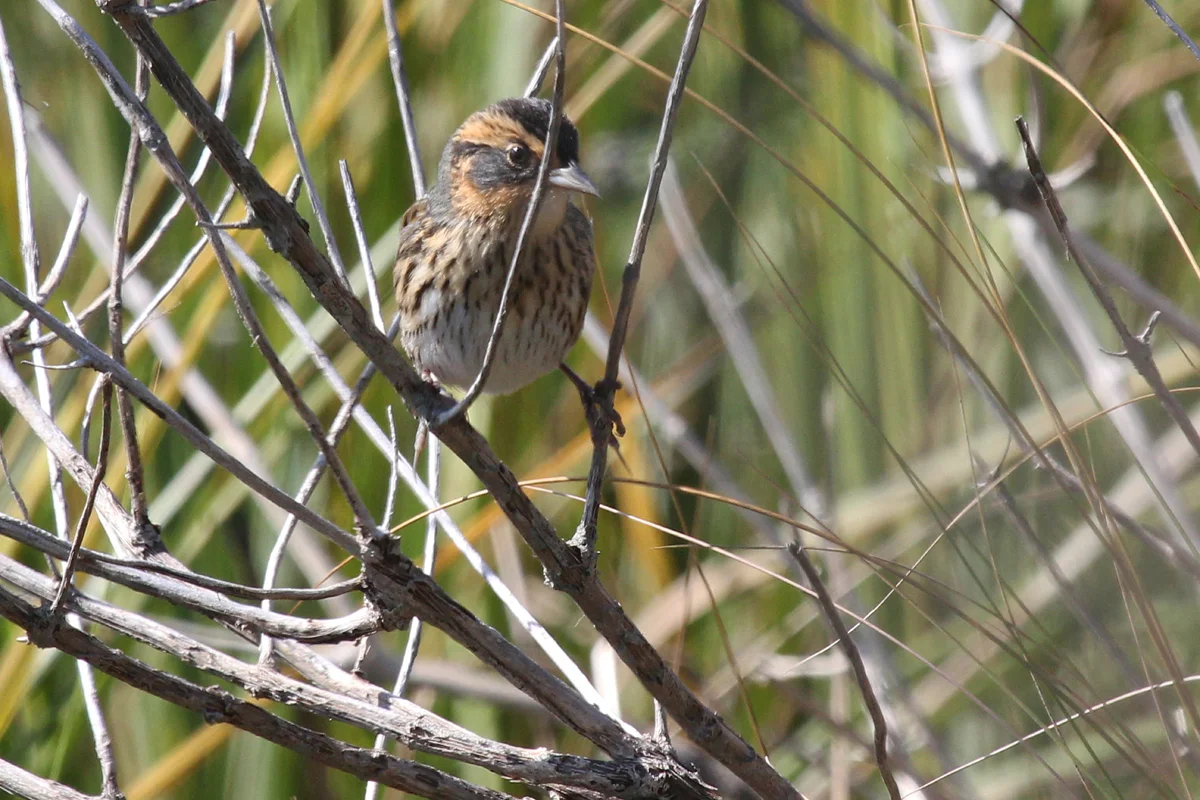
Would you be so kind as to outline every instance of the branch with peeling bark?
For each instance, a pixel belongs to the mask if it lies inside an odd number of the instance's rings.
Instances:
[[[595,578],[586,557],[560,539],[548,521],[521,490],[512,472],[498,460],[484,439],[464,420],[458,417],[438,429],[439,438],[475,472],[541,562],[552,585],[567,593],[689,737],[764,796],[797,797],[796,791],[753,748],[688,689]],[[128,5],[109,2],[102,5],[150,65],[151,72],[186,117],[240,191],[269,246],[294,266],[312,293],[402,397],[411,411],[424,420],[438,419],[449,407],[448,401],[426,385],[372,322],[366,309],[338,280],[327,259],[315,246],[294,207],[264,180],[242,151],[240,145],[199,94],[144,15],[129,11]],[[183,179],[155,121],[67,16],[58,9],[56,19],[90,59],[124,116],[139,130],[148,148],[165,167],[173,183]],[[381,568],[387,558],[375,562],[370,544],[363,558],[368,568]],[[698,29],[688,32],[693,51]],[[51,0],[39,0],[49,8]]]

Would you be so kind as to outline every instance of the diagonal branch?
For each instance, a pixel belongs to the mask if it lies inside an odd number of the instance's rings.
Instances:
[[[507,271],[498,307],[478,375],[462,398],[449,410],[440,414],[431,426],[435,429],[465,413],[484,390],[497,354],[499,342],[511,307],[515,276],[521,264],[526,241],[532,228],[545,193],[561,124],[565,73],[565,36],[563,0],[555,0],[557,34],[555,38],[555,62],[556,70],[551,111],[541,160],[534,187],[514,246],[512,258]]]
[[[1154,360],[1149,338],[1153,325],[1148,325],[1144,334],[1134,335],[1123,320],[1111,295],[1100,281],[1090,261],[1076,245],[1065,214],[1055,192],[1046,176],[1024,120],[1018,116],[1016,124],[1021,137],[1030,172],[1063,242],[1068,255],[1075,263],[1116,330],[1124,349],[1119,355],[1126,357],[1147,382],[1166,410],[1200,456],[1200,436],[1181,404],[1167,386]]]
[[[42,614],[7,590],[0,588],[0,615],[27,631],[31,642],[41,647],[53,647],[141,690],[202,715],[207,722],[229,724],[287,748],[316,762],[432,800],[502,800],[506,795],[478,787],[433,768],[362,748],[354,747],[272,714],[255,703],[235,697],[217,686],[203,687],[145,664],[105,644],[95,637],[71,627],[57,624],[55,618]]]
[[[668,157],[678,111],[683,97],[687,77],[695,56],[707,9],[707,0],[696,0],[689,19],[677,65],[669,87],[657,142],[651,164],[651,170],[622,279],[622,289],[609,342],[604,380],[597,386],[597,392],[610,404],[617,384],[621,359],[644,254],[657,203],[660,186],[668,163]],[[593,455],[589,471],[584,512],[572,542],[581,550],[585,562],[593,560],[601,487],[607,463],[607,449],[610,436],[606,428],[607,420],[600,416],[592,423]]]
[[[712,710],[706,707],[669,667],[608,592],[593,578],[578,551],[561,540],[548,520],[524,494],[511,471],[498,459],[482,437],[461,417],[438,428],[438,437],[475,473],[540,560],[551,583],[569,594],[654,696],[665,706],[687,735],[764,797],[797,797],[797,791]],[[263,231],[268,244],[294,266],[314,296],[399,393],[410,410],[428,421],[447,409],[449,401],[424,382],[372,322],[366,309],[337,279],[325,257],[315,247],[295,209],[263,179],[224,124],[218,119],[145,17],[128,11],[127,5],[110,2],[101,4],[150,64],[152,72],[239,189]],[[131,120],[156,147],[150,149],[162,160],[173,182],[180,179],[159,144],[162,134],[153,118],[134,98],[96,46],[52,0],[39,0],[82,51],[97,71],[121,113]],[[700,26],[690,26],[688,37],[693,53]]]
[[[882,709],[872,687],[863,659],[818,572],[802,546],[798,543],[792,543],[788,548],[789,553],[801,567],[815,593],[823,614],[833,631],[853,669],[854,675],[874,726],[874,753],[881,777],[892,800],[900,800],[900,791],[890,766],[887,745],[887,725]]]

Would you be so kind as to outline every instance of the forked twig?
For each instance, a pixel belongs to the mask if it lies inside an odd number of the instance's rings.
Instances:
[[[1166,384],[1154,360],[1149,338],[1153,325],[1147,325],[1144,337],[1132,333],[1122,318],[1111,295],[1101,282],[1090,261],[1077,247],[1069,227],[1068,220],[1048,179],[1023,118],[1018,117],[1016,121],[1031,175],[1063,242],[1067,255],[1075,263],[1116,330],[1124,348],[1119,354],[1128,359],[1144,379],[1195,450],[1200,456],[1200,436],[1181,404]]]
[[[107,472],[111,430],[112,383],[108,375],[101,375],[102,411],[101,430],[96,462],[91,485],[78,521],[68,556],[63,566],[58,589],[51,606],[51,613],[56,614],[62,609],[63,603],[72,584],[72,578],[95,502],[97,494]]]

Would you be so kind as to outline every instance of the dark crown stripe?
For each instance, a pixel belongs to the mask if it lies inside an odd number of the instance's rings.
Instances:
[[[532,135],[544,143],[548,130],[552,106],[549,101],[538,98],[513,98],[498,102],[493,107],[497,112],[506,115],[520,123]],[[571,163],[578,161],[578,133],[573,123],[564,114],[560,128],[556,150],[562,163]]]

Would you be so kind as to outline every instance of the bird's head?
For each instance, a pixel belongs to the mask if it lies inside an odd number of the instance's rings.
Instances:
[[[439,186],[454,213],[472,219],[512,220],[522,215],[534,191],[550,121],[551,103],[543,99],[518,98],[501,101],[471,115],[457,130],[446,145],[439,168]],[[539,214],[538,228],[555,228],[561,221],[570,192],[599,195],[599,190],[579,165],[579,136],[574,124],[564,114],[553,150],[547,189]]]

